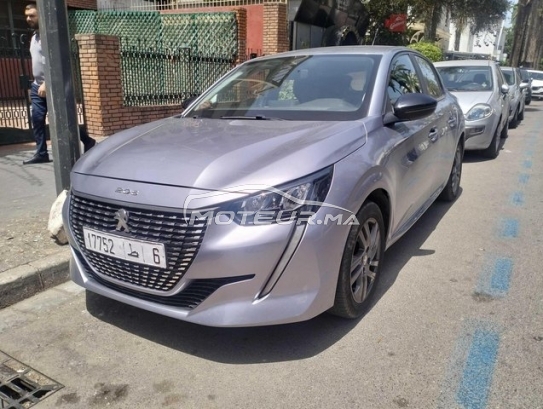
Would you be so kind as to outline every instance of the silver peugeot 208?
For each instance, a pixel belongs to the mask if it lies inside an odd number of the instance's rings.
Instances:
[[[255,59],[239,65],[193,101],[182,114],[123,131],[106,139],[78,161],[71,174],[71,190],[62,212],[72,251],[71,276],[75,282],[93,292],[144,309],[183,320],[210,326],[257,326],[306,320],[328,311],[346,318],[358,318],[368,309],[379,279],[385,250],[400,238],[418,219],[438,196],[453,201],[459,193],[464,145],[464,116],[455,98],[444,87],[432,63],[416,51],[400,47],[353,46],[296,51]]]

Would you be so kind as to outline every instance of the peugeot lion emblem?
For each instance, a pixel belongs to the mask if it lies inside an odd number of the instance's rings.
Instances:
[[[116,228],[117,231],[122,231],[124,228],[124,231],[128,233],[129,232],[128,221],[129,216],[129,212],[124,209],[119,209],[115,214],[115,220],[119,220],[118,221]]]

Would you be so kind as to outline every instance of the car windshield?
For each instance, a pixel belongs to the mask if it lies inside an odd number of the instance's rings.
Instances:
[[[375,75],[381,56],[365,55],[317,55],[315,56],[292,56],[250,61],[239,66],[211,88],[182,115],[186,116],[221,119],[286,120],[352,120],[366,116],[368,102],[371,97]]]
[[[543,80],[543,72],[537,72],[529,71],[531,78],[537,80]]]
[[[512,70],[502,69],[502,72],[505,79],[508,85],[515,85],[515,76],[513,71]]]
[[[438,71],[442,77],[445,87],[450,91],[468,92],[481,91],[490,91],[493,87],[492,74],[489,66],[450,66],[448,67],[437,67]]]

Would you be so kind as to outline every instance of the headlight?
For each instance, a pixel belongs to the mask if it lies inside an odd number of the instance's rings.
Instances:
[[[473,121],[483,119],[489,117],[493,112],[492,108],[489,105],[485,104],[478,104],[473,107],[470,110],[465,117],[467,121]]]
[[[243,225],[272,224],[284,221],[292,222],[302,217],[308,218],[317,211],[329,191],[334,168],[330,167],[309,176],[279,187],[267,190],[233,203],[227,210],[234,213],[236,222]]]

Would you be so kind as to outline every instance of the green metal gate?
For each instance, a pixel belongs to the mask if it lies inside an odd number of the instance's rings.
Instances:
[[[238,58],[237,20],[234,12],[179,14],[161,14],[157,12],[119,11],[98,12],[93,11],[76,11],[69,14],[71,35],[86,33],[91,33],[119,36],[120,45],[123,97],[125,105],[130,106],[173,104],[181,103],[186,98],[200,93],[234,66]]]

